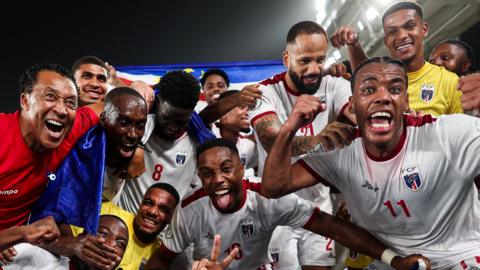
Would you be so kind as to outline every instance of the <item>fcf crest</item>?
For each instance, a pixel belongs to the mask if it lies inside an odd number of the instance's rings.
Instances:
[[[241,221],[240,228],[240,230],[243,236],[247,238],[248,238],[253,235],[254,231],[254,222],[252,217],[247,217]]]
[[[421,88],[421,99],[426,103],[430,102],[433,98],[434,92],[434,86],[430,84],[423,84]]]
[[[186,160],[186,156],[187,156],[186,152],[178,151],[177,150],[176,157],[176,163],[178,167],[180,167],[184,165]]]
[[[401,172],[402,176],[402,180],[405,186],[409,189],[413,191],[417,191],[418,190],[422,187],[423,183],[419,170],[418,166],[415,166],[404,169],[403,168]]]

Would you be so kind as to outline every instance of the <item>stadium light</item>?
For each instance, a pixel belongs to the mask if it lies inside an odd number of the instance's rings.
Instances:
[[[368,21],[372,21],[377,17],[380,15],[378,11],[375,8],[370,6],[367,10],[366,12],[366,16],[368,20]]]
[[[339,50],[335,50],[333,53],[334,58],[337,60],[339,60],[341,58],[341,54]]]
[[[365,29],[365,28],[362,22],[360,21],[361,20],[357,21],[357,26],[361,32],[362,31]]]

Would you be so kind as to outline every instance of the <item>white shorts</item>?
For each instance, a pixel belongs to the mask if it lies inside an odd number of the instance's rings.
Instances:
[[[279,226],[274,231],[269,246],[269,254],[275,263],[275,270],[299,269],[303,266],[333,266],[336,262],[335,258],[334,241],[331,239],[313,233],[303,229],[296,229],[286,226]]]

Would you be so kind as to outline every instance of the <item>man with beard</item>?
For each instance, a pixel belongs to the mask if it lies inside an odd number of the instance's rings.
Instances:
[[[233,143],[222,139],[216,139],[200,145],[197,150],[197,170],[203,186],[184,199],[176,211],[162,241],[162,246],[154,255],[144,269],[169,269],[169,265],[175,256],[184,250],[192,243],[194,247],[194,260],[209,256],[211,247],[214,240],[214,234],[219,234],[222,238],[221,250],[226,252],[217,255],[216,260],[221,260],[237,248],[238,253],[228,269],[240,269],[244,270],[263,269],[272,269],[273,262],[269,259],[267,247],[275,227],[280,225],[297,227],[302,227],[316,233],[335,238],[347,246],[356,247],[378,259],[386,247],[363,229],[325,213],[308,201],[304,200],[293,194],[274,200],[268,199],[262,195],[262,185],[257,180],[251,179],[247,180],[243,178],[244,170],[239,158],[238,151]],[[418,255],[412,255],[404,258],[398,257],[394,266],[398,269],[409,269],[416,263],[417,259],[422,258],[428,263],[428,259]]]
[[[422,7],[415,3],[403,1],[396,3],[386,10],[382,17],[384,33],[384,44],[389,51],[391,57],[398,59],[404,62],[407,67],[409,102],[410,109],[414,111],[436,116],[446,114],[463,113],[461,98],[463,92],[457,91],[458,81],[458,76],[450,72],[445,69],[429,63],[425,61],[424,48],[423,41],[428,34],[429,28],[428,24],[423,18],[423,12]],[[347,44],[350,60],[353,70],[362,62],[368,58],[365,54],[358,39],[358,35],[352,27],[346,26],[337,30],[332,37],[332,45],[338,48]],[[462,87],[458,88],[462,91]]]
[[[259,150],[259,175],[262,174],[264,161],[282,125],[291,112],[296,100],[302,95],[308,95],[320,98],[326,106],[326,110],[317,116],[316,120],[299,130],[292,146],[292,150],[295,156],[303,155],[321,141],[322,137],[317,136],[327,124],[336,120],[340,117],[347,116],[350,120],[354,121],[347,109],[348,100],[351,95],[350,83],[346,79],[323,75],[328,43],[326,34],[323,28],[313,21],[303,21],[292,26],[287,35],[286,49],[283,53],[283,63],[287,68],[287,72],[281,73],[260,83],[262,98],[254,109],[249,111],[249,118],[256,134],[257,146]],[[314,234],[302,229],[296,230],[286,227],[280,227],[275,233],[270,248],[278,259],[277,268],[296,268],[300,265],[305,269],[324,269],[335,264],[332,240]],[[327,212],[331,213],[332,207],[328,188],[320,184],[318,186],[302,191],[296,195],[314,202]]]
[[[134,270],[141,269],[151,256],[160,246],[157,236],[165,227],[170,221],[176,206],[179,201],[179,196],[176,190],[171,185],[164,183],[157,183],[148,188],[143,198],[137,215],[126,211],[109,202],[102,203],[101,215],[112,215],[121,218],[128,228],[129,234],[129,242],[127,246],[123,257],[118,267],[126,270],[130,269]],[[74,236],[79,236],[71,238],[71,242],[62,247],[70,251],[68,255],[76,254],[75,255],[91,265],[106,267],[108,262],[106,256],[100,254],[111,253],[110,249],[106,250],[97,248],[101,244],[90,241],[96,239],[92,236],[85,240],[86,235],[81,235],[82,229],[77,227],[71,227]],[[92,244],[85,244],[88,240]]]
[[[341,149],[327,152],[317,149],[292,166],[290,162],[292,139],[298,128],[315,117],[319,110],[313,99],[311,107],[307,102],[296,104],[293,112],[283,126],[267,159],[263,176],[263,193],[270,198],[276,198],[315,184],[320,181],[327,181],[339,189],[344,195],[353,222],[373,234],[395,250],[383,253],[382,261],[386,263],[381,269],[389,268],[388,264],[398,256],[413,253],[419,253],[430,258],[433,269],[477,269],[480,265],[480,205],[473,182],[474,177],[480,174],[480,119],[465,115],[447,115],[436,119],[429,115],[418,117],[403,114],[408,107],[406,67],[401,61],[387,57],[376,57],[363,62],[352,76],[353,93],[351,106],[356,115],[358,127],[354,132],[353,142]]]

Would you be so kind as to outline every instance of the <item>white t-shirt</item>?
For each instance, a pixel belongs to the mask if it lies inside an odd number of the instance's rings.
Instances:
[[[274,229],[279,225],[285,225],[297,228],[304,227],[308,228],[319,210],[313,204],[300,198],[293,194],[277,199],[268,199],[260,194],[261,184],[243,180],[243,186],[244,198],[239,209],[232,213],[222,213],[215,208],[206,192],[201,188],[183,200],[181,206],[177,208],[163,240],[163,250],[175,254],[179,253],[186,249],[191,242],[194,246],[194,259],[209,258],[213,244],[214,234],[220,234],[222,238],[221,245],[221,254],[218,261],[222,261],[227,255],[229,251],[236,247],[240,249],[237,259],[232,262],[228,269],[271,269],[271,261],[268,254],[268,244]]]
[[[300,162],[313,174],[326,180],[336,186],[344,195],[353,222],[369,231],[388,246],[403,255],[421,253],[432,261],[432,268],[449,269],[471,255],[480,256],[480,206],[473,180],[480,172],[480,119],[464,115],[449,115],[436,119],[426,116],[422,118],[404,117],[406,127],[401,140],[394,153],[389,157],[379,160],[369,156],[366,152],[360,133],[357,129],[357,137],[351,145],[339,150],[323,153],[315,152]]]
[[[186,133],[180,137],[173,141],[167,141],[158,137],[153,132],[155,121],[154,115],[150,114],[145,129],[145,134],[142,141],[146,141],[146,148],[144,156],[146,170],[140,177],[125,182],[119,201],[120,206],[130,212],[136,213],[143,197],[147,189],[152,185],[159,182],[168,183],[175,187],[181,199],[196,185],[200,182],[196,174],[196,159],[195,155],[197,142]]]
[[[315,120],[310,124],[298,130],[296,136],[310,136],[319,134],[327,124],[336,120],[338,116],[342,114],[348,103],[348,100],[351,95],[351,89],[350,82],[342,78],[337,78],[327,75],[322,78],[322,80],[318,90],[313,96],[317,97],[326,102],[326,110],[316,116]],[[261,117],[268,114],[276,114],[279,120],[282,124],[286,121],[289,115],[292,111],[295,103],[299,95],[287,86],[285,75],[286,77],[286,71],[261,82],[262,99],[257,102],[257,106],[253,110],[249,110],[249,117],[252,127],[254,127],[254,122]],[[329,189],[320,184],[317,186],[299,191],[296,194],[303,198],[313,201],[319,204],[322,209],[327,205],[323,205],[327,200],[330,208]],[[259,161],[258,175],[262,175],[264,163],[267,155],[256,133],[256,137]],[[331,213],[331,210],[326,212]]]
[[[69,258],[62,256],[57,256],[42,248],[26,243],[21,243],[13,246],[18,254],[14,258],[13,262],[10,262],[3,266],[0,261],[0,268],[3,268],[5,270],[69,270]]]

